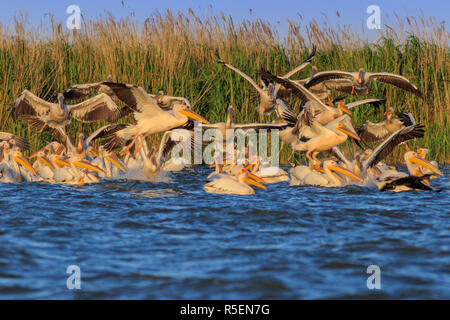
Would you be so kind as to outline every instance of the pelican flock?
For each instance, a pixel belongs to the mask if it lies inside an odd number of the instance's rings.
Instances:
[[[362,68],[357,72],[335,70],[318,72],[318,66],[312,66],[308,79],[292,80],[292,76],[310,65],[316,53],[315,45],[312,52],[300,65],[280,77],[262,69],[258,72],[261,84],[234,66],[226,62],[216,53],[217,61],[246,80],[259,93],[260,103],[256,109],[260,115],[260,123],[234,123],[234,114],[240,110],[231,104],[226,110],[227,117],[225,122],[212,123],[194,110],[187,98],[167,95],[162,91],[152,93],[139,86],[114,81],[111,74],[104,81],[73,85],[65,91],[53,95],[56,100],[46,101],[25,88],[17,99],[11,115],[15,121],[22,121],[38,130],[38,134],[49,133],[55,140],[38,150],[31,152],[29,142],[18,135],[0,131],[0,182],[10,183],[33,182],[81,185],[100,182],[105,179],[133,179],[155,181],[155,177],[186,169],[193,165],[192,154],[200,150],[201,163],[207,163],[202,151],[207,142],[201,135],[213,131],[214,153],[210,167],[214,169],[205,180],[204,192],[219,194],[250,195],[270,189],[267,185],[274,183],[285,183],[289,186],[338,187],[353,185],[385,191],[435,190],[431,185],[433,180],[444,175],[436,162],[427,159],[428,149],[409,150],[408,140],[423,138],[425,134],[425,126],[417,123],[412,113],[386,107],[383,121],[375,123],[368,120],[357,129],[352,119],[354,109],[366,105],[376,111],[380,110],[385,98],[370,98],[344,103],[345,96],[332,99],[332,92],[341,92],[355,96],[369,96],[372,82],[376,81],[396,87],[425,99],[419,88],[402,75],[385,72],[367,72]],[[281,148],[271,150],[277,157],[285,145],[292,149],[288,160],[292,168],[284,170],[271,160],[255,151],[263,142],[252,142],[245,134],[260,134],[275,131],[279,134],[271,138],[271,143],[281,141]],[[72,142],[66,130],[69,121],[90,122],[106,121],[110,122],[87,135],[78,131],[76,141]],[[404,145],[406,149],[403,158],[407,172],[385,163],[393,150]],[[301,108],[297,115],[286,101],[287,97],[301,101]],[[162,134],[161,144],[150,146],[146,137],[155,134]],[[304,153],[308,163],[298,165],[292,159],[296,153]],[[243,134],[244,149],[240,151],[235,135],[229,136],[229,131]],[[276,120],[262,121],[265,115],[271,117],[272,111],[276,113]],[[131,114],[135,120],[130,122],[118,121]]]

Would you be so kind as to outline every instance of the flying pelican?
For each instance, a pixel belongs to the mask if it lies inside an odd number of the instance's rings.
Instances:
[[[244,195],[251,195],[256,193],[249,185],[253,185],[262,189],[268,189],[262,184],[266,182],[259,177],[249,172],[246,168],[242,168],[240,173],[237,177],[237,179],[230,176],[222,176],[204,185],[204,190],[209,193],[227,194]]]
[[[299,138],[292,146],[295,151],[306,151],[306,156],[309,160],[310,167],[313,168],[313,164],[319,161],[315,156],[320,152],[327,151],[340,144],[346,141],[348,136],[352,137],[353,139],[360,140],[353,130],[352,130],[343,123],[345,119],[337,118],[342,121],[334,121],[331,125],[327,127],[320,124],[311,116],[310,112],[307,111],[304,115],[306,125],[299,129]],[[310,153],[313,153],[313,157],[311,157]]]
[[[66,132],[65,128],[69,117],[70,116],[81,122],[93,122],[101,120],[106,120],[112,122],[116,122],[121,115],[119,107],[113,102],[109,96],[103,93],[80,103],[73,105],[68,105],[64,104],[64,94],[58,93],[58,103],[54,103],[48,102],[36,96],[28,90],[24,90],[20,97],[16,101],[13,111],[13,115],[14,119],[24,120],[34,127],[42,131],[46,130],[61,143],[65,143],[66,139]]]
[[[69,101],[74,100],[78,100],[83,99],[94,92],[98,92],[99,94],[104,93],[106,94],[114,100],[118,100],[116,96],[112,90],[101,82],[94,83],[80,84],[73,85],[67,90],[63,94],[65,100]],[[107,80],[109,82],[113,82],[113,79],[112,75],[108,75]]]
[[[404,154],[404,158],[409,172],[409,175],[405,173],[401,172],[394,175],[386,175],[378,177],[375,182],[380,191],[392,191],[397,192],[415,190],[433,190],[429,185],[428,179],[432,174],[444,175],[441,171],[431,163],[419,156],[417,152],[409,151]],[[421,170],[422,167],[430,170],[431,174],[423,174]]]
[[[358,176],[349,170],[337,164],[337,162],[333,160],[327,160],[323,162],[323,173],[311,170],[309,167],[303,166],[295,167],[290,170],[291,176],[291,186],[308,185],[328,187],[340,187],[345,184],[345,180],[338,175],[333,172],[339,173],[351,179],[363,182],[363,179]]]
[[[132,147],[139,136],[144,136],[169,130],[180,127],[187,124],[190,119],[209,124],[208,120],[191,110],[185,105],[182,104],[175,106],[171,113],[164,111],[157,105],[156,101],[147,94],[143,88],[126,84],[114,83],[106,83],[122,101],[126,101],[131,108],[135,110],[134,115],[137,125],[113,125],[110,131],[98,137],[105,137],[105,149],[111,151],[116,148],[121,148],[127,144],[127,151]]]
[[[363,142],[374,142],[382,140],[388,137],[388,136],[402,128],[416,124],[415,120],[411,113],[398,113],[399,119],[394,118],[394,109],[390,106],[384,114],[386,118],[384,121],[377,123],[373,123],[368,121],[358,130],[358,134]]]
[[[268,114],[272,113],[276,104],[276,94],[280,88],[276,88],[273,83],[263,80],[264,85],[262,89],[251,77],[250,77],[243,72],[236,68],[230,64],[224,61],[219,57],[218,52],[215,53],[218,58],[218,62],[237,73],[249,82],[257,91],[260,97],[260,104],[258,108],[258,111],[261,117]],[[308,58],[304,60],[302,64],[289,72],[283,76],[288,78],[294,74],[301,70],[310,63],[312,59],[315,54],[315,45],[313,51]]]
[[[401,89],[415,94],[422,98],[423,96],[419,89],[406,78],[400,75],[384,72],[371,73],[366,71],[361,67],[358,72],[349,72],[336,70],[319,72],[312,77],[305,85],[306,89],[327,80],[338,79],[343,79],[348,80],[348,84],[342,84],[335,87],[337,90],[351,94],[362,95],[368,95],[371,85],[372,80],[392,85]]]

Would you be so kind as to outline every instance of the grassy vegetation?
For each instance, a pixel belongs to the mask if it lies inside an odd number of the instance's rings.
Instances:
[[[399,111],[412,112],[418,121],[427,127],[425,138],[410,144],[411,147],[429,147],[431,157],[443,162],[450,159],[450,104],[449,83],[441,80],[449,78],[449,34],[443,26],[427,18],[418,19],[411,17],[404,23],[398,22],[396,26],[384,26],[376,42],[369,42],[365,33],[354,34],[347,25],[332,29],[325,23],[314,21],[307,23],[290,21],[287,35],[280,36],[276,28],[260,20],[235,23],[230,17],[218,16],[197,17],[194,12],[173,14],[169,11],[163,14],[155,13],[141,25],[131,17],[118,21],[111,16],[84,22],[80,31],[66,31],[62,24],[51,20],[51,29],[46,31],[29,27],[23,17],[17,17],[14,26],[0,26],[0,131],[7,131],[29,138],[33,150],[52,140],[48,134],[38,136],[36,130],[20,122],[14,122],[10,116],[11,109],[22,90],[27,89],[45,99],[56,101],[56,94],[66,89],[72,84],[104,80],[111,73],[116,81],[139,85],[154,93],[162,89],[169,95],[183,96],[189,99],[195,110],[214,122],[225,120],[227,105],[236,105],[236,122],[258,122],[256,107],[260,99],[248,82],[216,62],[214,52],[218,50],[222,58],[256,79],[258,70],[263,67],[276,74],[284,73],[299,64],[309,53],[312,43],[316,43],[318,51],[313,62],[321,70],[337,69],[355,71],[362,67],[369,71],[384,71],[402,74],[416,84],[429,100],[429,104],[410,94],[390,86],[375,84],[371,96],[386,98],[386,104]],[[381,121],[383,112],[362,106],[354,114],[355,128],[366,120]],[[103,123],[83,124],[73,120],[67,129],[72,139],[79,130],[89,134]],[[293,77],[297,79],[308,77],[309,67]],[[289,103],[298,112],[300,105],[294,98]],[[396,159],[405,150],[397,147]],[[285,158],[289,150],[284,150],[280,158]],[[131,122],[131,117],[120,122]],[[346,101],[355,100],[350,96]]]

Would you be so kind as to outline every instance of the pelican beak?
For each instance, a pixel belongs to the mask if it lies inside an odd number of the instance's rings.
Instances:
[[[183,109],[185,110],[180,110],[179,112],[184,115],[194,120],[199,121],[206,124],[210,124],[210,122],[206,119],[192,110],[191,110]]]
[[[357,180],[361,182],[364,182],[364,180],[360,177],[355,174],[349,170],[337,165],[335,166],[329,166],[328,169],[329,169],[342,174],[352,179]]]
[[[38,161],[43,164],[50,168],[52,170],[56,169],[55,168],[53,164],[47,159],[49,158],[43,157],[38,157]]]
[[[73,166],[76,167],[90,170],[98,173],[102,173],[105,174],[104,170],[86,161],[76,161],[72,162]]]
[[[352,116],[352,112],[346,107],[345,107],[342,105],[340,105],[339,108],[342,112],[346,113],[351,116]]]
[[[15,162],[25,168],[26,170],[35,175],[37,175],[37,173],[35,169],[34,169],[30,163],[24,156],[20,155],[13,157],[14,162]]]
[[[104,158],[106,159],[112,163],[114,165],[120,170],[125,173],[127,172],[127,168],[125,168],[121,161],[117,158],[117,157],[114,153],[111,155],[109,155]]]
[[[63,167],[69,167],[69,168],[71,167],[70,163],[66,160],[64,159],[58,158],[54,160],[54,164],[58,167],[60,168]]]
[[[360,138],[354,133],[350,131],[351,130],[344,126],[340,127],[337,128],[337,129],[347,135],[359,141],[360,141]]]
[[[248,178],[244,178],[245,183],[255,186],[262,189],[267,190],[267,187],[262,184],[263,182],[264,184],[264,180],[253,174],[249,173],[247,177]]]
[[[265,180],[254,174],[249,172],[247,175],[247,177],[251,179],[260,183],[264,183],[264,184],[266,183]]]
[[[415,157],[413,157],[408,160],[411,162],[417,164],[424,167],[437,174],[443,176],[444,174],[435,166],[426,160],[421,158]]]

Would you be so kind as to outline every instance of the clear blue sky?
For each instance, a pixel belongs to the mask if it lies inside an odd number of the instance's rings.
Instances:
[[[332,24],[337,23],[336,10],[340,13],[339,22],[352,25],[359,29],[365,22],[368,16],[366,9],[369,5],[376,4],[381,8],[382,24],[387,22],[389,18],[393,19],[395,12],[401,17],[408,15],[419,15],[422,11],[426,16],[430,15],[436,18],[438,22],[445,21],[447,28],[450,14],[450,1],[446,0],[364,0],[360,1],[310,0],[248,0],[240,1],[230,0],[226,1],[196,0],[166,0],[162,1],[128,0],[117,0],[71,0],[67,1],[47,0],[32,1],[18,0],[7,1],[1,0],[0,21],[3,25],[13,23],[13,16],[21,12],[27,13],[31,23],[37,25],[42,22],[46,13],[50,13],[54,15],[57,21],[65,21],[68,16],[65,9],[70,5],[75,4],[79,6],[85,18],[95,18],[109,11],[116,17],[126,16],[133,12],[138,20],[142,21],[157,10],[161,12],[168,8],[174,11],[179,10],[185,12],[191,7],[200,16],[206,13],[219,13],[223,11],[226,15],[230,15],[236,20],[260,18],[275,25],[279,22],[281,31],[286,28],[286,18],[299,21],[298,13],[302,15],[305,23],[315,17],[319,20],[323,20],[323,14],[327,16]]]

